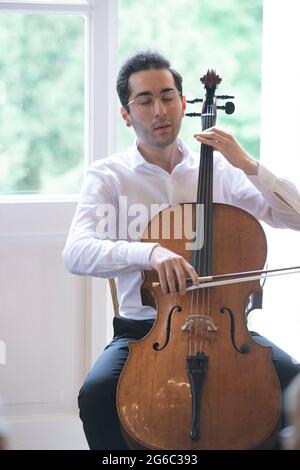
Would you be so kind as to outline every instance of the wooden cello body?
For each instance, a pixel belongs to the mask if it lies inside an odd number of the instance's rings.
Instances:
[[[158,280],[156,271],[146,271],[141,293],[143,302],[155,306],[158,312],[154,326],[146,337],[129,345],[129,357],[120,377],[117,394],[117,406],[123,432],[130,447],[135,448],[196,450],[205,449],[241,449],[270,448],[276,436],[280,420],[280,390],[278,378],[272,363],[271,349],[256,344],[248,331],[246,314],[253,306],[258,307],[262,289],[258,280],[235,284],[189,291],[183,296],[162,293],[160,286],[153,287],[153,282]],[[191,240],[176,237],[176,210],[184,218],[183,205],[173,206],[158,214],[150,223],[162,228],[162,220],[170,217],[170,238],[160,238],[161,245],[183,256],[200,271],[201,275],[244,272],[262,269],[265,263],[267,249],[265,235],[261,226],[253,216],[243,210],[224,204],[213,204],[209,200],[210,212],[214,214],[209,222],[205,211],[203,219],[205,244],[200,250],[195,251],[186,248]],[[190,204],[194,226],[199,230],[196,204]],[[146,241],[158,241],[149,237],[152,227],[148,227]]]

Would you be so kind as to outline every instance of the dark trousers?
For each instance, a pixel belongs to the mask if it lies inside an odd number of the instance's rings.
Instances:
[[[128,449],[121,435],[116,407],[116,390],[119,377],[128,355],[128,341],[140,339],[146,335],[153,325],[153,321],[139,321],[129,320],[119,317],[114,317],[114,338],[107,346],[89,373],[79,393],[79,400],[80,416],[83,422],[84,430],[90,449],[97,450],[117,450]],[[300,364],[295,364],[289,355],[265,338],[253,332],[253,339],[259,344],[272,347],[273,355],[273,362],[279,378],[282,391],[300,371]]]

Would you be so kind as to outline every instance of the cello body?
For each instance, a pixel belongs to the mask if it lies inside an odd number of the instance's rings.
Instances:
[[[253,298],[262,291],[259,281],[246,282],[236,288],[235,284],[210,288],[210,315],[216,330],[210,329],[209,325],[201,325],[205,339],[208,365],[202,391],[199,413],[200,439],[191,439],[192,413],[192,395],[186,360],[189,353],[190,333],[183,328],[191,314],[192,290],[182,297],[176,294],[162,294],[160,287],[152,288],[152,282],[157,280],[156,271],[147,271],[142,288],[143,297],[149,300],[151,296],[158,309],[157,319],[152,329],[146,337],[139,341],[130,343],[129,357],[120,377],[117,395],[118,411],[126,439],[131,447],[157,449],[251,449],[272,447],[280,421],[280,390],[278,378],[272,363],[270,348],[260,346],[252,339],[247,327],[246,311]],[[213,269],[215,273],[250,271],[260,269],[264,266],[266,255],[266,244],[265,235],[259,222],[245,211],[228,205],[214,204],[213,247],[220,252],[215,251]],[[170,240],[161,240],[162,246],[173,250],[189,259],[189,255],[184,246],[189,240],[174,240],[172,236]],[[208,314],[200,311],[203,303],[201,297],[205,294],[203,289],[197,299],[193,299],[198,314]],[[235,225],[238,213],[239,226]],[[164,217],[161,212],[156,218]],[[175,210],[171,208],[162,212]],[[228,255],[236,252],[236,256]],[[170,230],[175,231],[174,225]]]

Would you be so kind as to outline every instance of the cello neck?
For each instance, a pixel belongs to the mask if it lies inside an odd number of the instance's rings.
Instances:
[[[212,274],[212,219],[213,197],[213,148],[202,143],[200,151],[200,161],[197,192],[196,231],[197,237],[201,236],[201,248],[193,249],[192,260],[192,264],[197,273],[201,276],[208,276]],[[205,85],[207,91],[204,103],[201,117],[202,123],[202,130],[205,130],[215,125],[216,121],[216,106],[214,96],[215,89],[220,80],[213,71],[209,71],[201,80]]]

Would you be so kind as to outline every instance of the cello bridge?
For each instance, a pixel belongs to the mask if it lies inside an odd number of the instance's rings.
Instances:
[[[214,324],[213,320],[210,316],[206,315],[192,315],[186,318],[185,324],[181,327],[182,331],[192,331],[193,327],[195,329],[199,328],[208,332],[216,332],[219,328]]]

